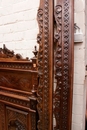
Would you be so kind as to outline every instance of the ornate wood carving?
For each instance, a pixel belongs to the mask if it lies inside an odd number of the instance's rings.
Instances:
[[[73,0],[57,0],[56,2],[55,11],[55,15],[56,27],[57,25],[55,36],[56,46],[55,63],[55,77],[57,81],[56,86],[55,92],[54,95],[54,113],[56,121],[56,123],[55,130],[71,130],[71,126],[72,108],[72,94],[73,80],[72,82],[73,76],[73,42],[74,44],[73,37],[74,32],[73,30],[74,26],[73,23]]]
[[[33,129],[31,130],[36,130],[36,126],[35,122],[37,122],[36,118],[35,118],[37,114],[37,109],[36,107],[37,103],[36,94],[38,82],[37,71],[37,51],[36,46],[34,52],[33,50],[34,56],[31,60],[25,59],[21,59],[20,57],[16,57],[21,55],[14,55],[14,53],[15,52],[11,51],[4,46],[3,49],[0,49],[0,130],[28,130]],[[30,124],[31,121],[29,120],[32,120],[32,123]],[[26,119],[26,123],[25,125],[25,121]],[[6,113],[7,111],[7,115]],[[31,114],[32,112],[32,116]],[[9,106],[11,107],[8,107]]]
[[[4,43],[3,48],[4,49],[0,48],[0,58],[9,58],[22,59],[22,56],[20,54],[16,54],[15,56],[14,51],[9,50],[5,45]]]
[[[39,115],[38,129],[41,130],[51,130],[52,128],[52,96],[53,78],[53,46],[53,1],[47,0],[42,0],[40,4],[40,8],[39,8],[37,17],[38,19],[39,29],[39,33],[37,38],[37,42],[39,43],[38,62],[38,66],[39,84],[37,93],[38,97],[38,105],[37,107]]]
[[[5,125],[5,105],[4,104],[0,102],[0,130],[6,130]]]
[[[31,113],[31,118],[32,116],[31,121],[31,127],[32,125],[31,130],[37,130],[37,124],[36,117],[35,113]]]
[[[8,130],[17,130],[15,129],[20,130],[27,130],[27,129],[28,125],[27,127],[28,123],[27,125],[28,117],[28,113],[26,112],[15,109],[8,107],[6,107],[6,118],[8,126]]]

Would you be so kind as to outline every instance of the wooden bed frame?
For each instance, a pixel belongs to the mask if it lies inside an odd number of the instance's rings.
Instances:
[[[37,60],[36,56],[37,52],[36,47],[34,52],[35,56],[31,60],[25,59],[24,60],[20,54],[18,54],[14,55],[14,52],[6,48],[4,44],[3,50],[1,47],[0,50],[0,130],[36,130],[37,128],[37,110],[36,105],[37,107],[36,93],[38,84],[37,69]]]
[[[38,71],[37,68],[37,60],[36,58],[37,50],[34,51],[35,57],[29,62],[28,58],[24,60],[20,54],[15,55],[13,51],[11,51],[4,46],[4,47],[0,49],[0,130],[36,130],[38,127],[38,130],[71,130],[72,118],[72,106],[73,84],[73,63],[74,37],[74,0],[40,0],[40,6],[38,10],[37,17],[39,28],[39,33],[37,37],[37,41],[39,45],[38,58]],[[54,125],[53,118],[56,120]],[[38,110],[38,115],[37,113]]]

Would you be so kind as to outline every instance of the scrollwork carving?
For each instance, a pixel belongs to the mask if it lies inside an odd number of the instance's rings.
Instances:
[[[37,16],[37,18],[39,26],[39,33],[37,37],[37,41],[39,44],[38,60],[38,69],[39,83],[37,92],[38,98],[37,99],[38,103],[37,107],[39,115],[38,128],[39,130],[43,129],[41,128],[42,126],[42,121],[43,117],[42,113],[43,109],[42,111],[43,107],[42,105],[43,99],[43,48],[42,39],[43,25],[43,9],[39,8]]]
[[[72,95],[72,81],[72,76],[71,78],[72,71],[69,69],[73,67],[71,57],[73,53],[73,39],[70,33],[73,28],[70,15],[72,13],[72,9],[70,13],[71,6],[70,8],[70,4],[73,3],[73,0],[64,0],[62,1],[57,1],[57,4],[55,8],[55,12],[56,30],[55,37],[56,45],[55,62],[55,78],[57,81],[55,90],[54,95],[54,114],[56,122],[56,126],[53,128],[56,130],[70,130],[71,124],[71,118],[69,121],[69,117],[70,119],[72,114],[71,111],[71,105],[72,101],[70,100]],[[72,52],[69,51],[72,50]],[[72,42],[71,40],[72,38]]]
[[[54,94],[54,113],[56,121],[56,125],[55,130],[59,129],[60,127],[60,118],[61,114],[60,116],[61,112],[60,114],[61,108],[61,95],[62,87],[61,89],[62,81],[62,7],[61,5],[57,5],[55,8],[55,13],[54,13],[56,24],[56,30],[54,38],[55,38],[56,43],[56,47],[55,60],[55,78],[57,79],[56,88]]]

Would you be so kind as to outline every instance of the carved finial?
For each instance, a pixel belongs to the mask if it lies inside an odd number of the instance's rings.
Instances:
[[[33,53],[36,58],[37,56],[37,52],[38,54],[37,47],[35,45]]]

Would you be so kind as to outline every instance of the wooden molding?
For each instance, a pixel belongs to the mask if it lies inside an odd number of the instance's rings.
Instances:
[[[71,130],[72,111],[72,100],[73,82],[73,55],[74,37],[73,39],[74,31],[74,25],[73,18],[74,14],[73,11],[74,3],[73,5],[73,0],[56,0],[55,13],[56,29],[55,37],[56,45],[55,62],[55,79],[57,80],[56,87],[54,94],[54,113],[56,121],[56,123],[55,130]]]

